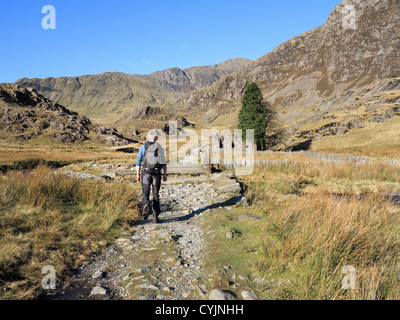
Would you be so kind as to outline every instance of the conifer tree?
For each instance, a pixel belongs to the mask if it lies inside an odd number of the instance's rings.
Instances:
[[[239,113],[239,124],[238,128],[242,129],[243,139],[247,138],[246,137],[246,129],[254,129],[254,142],[256,145],[258,150],[265,150],[265,136],[267,124],[267,117],[268,113],[267,106],[263,101],[263,96],[261,91],[256,83],[251,83],[246,87],[244,95],[242,101],[242,105],[241,109]]]

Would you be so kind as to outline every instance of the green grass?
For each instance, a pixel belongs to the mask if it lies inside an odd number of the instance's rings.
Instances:
[[[236,291],[232,286],[232,278],[235,273],[235,284],[239,285],[240,291],[248,290],[254,291],[261,300],[273,299],[269,291],[274,285],[273,281],[269,284],[257,284],[253,280],[261,276],[257,266],[263,261],[264,251],[266,244],[263,234],[263,229],[259,226],[265,224],[265,221],[255,220],[238,220],[236,215],[249,213],[247,208],[236,207],[234,210],[218,209],[214,209],[204,215],[203,226],[207,235],[206,240],[205,261],[203,268],[208,277],[212,279],[211,283],[212,287],[227,290]],[[234,235],[233,239],[228,239],[225,234],[230,230]],[[263,211],[255,210],[250,213],[252,214],[261,215]],[[231,267],[224,272],[224,266]],[[208,230],[213,232],[207,234]],[[240,278],[239,276],[250,278]]]

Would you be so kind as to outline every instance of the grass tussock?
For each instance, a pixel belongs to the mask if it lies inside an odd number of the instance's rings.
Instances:
[[[131,225],[138,217],[136,205],[137,201],[137,192],[132,186],[121,184],[117,185],[87,182],[56,173],[44,166],[39,166],[34,170],[23,174],[19,172],[10,172],[0,178],[0,298],[5,299],[21,299],[32,298],[40,293],[40,286],[42,277],[41,270],[44,265],[54,265],[58,277],[65,276],[69,268],[86,260],[89,254],[93,253],[113,239],[119,233]]]
[[[394,181],[398,184],[398,172],[390,167],[337,166],[327,167],[310,165],[299,167],[276,166],[257,170],[253,174],[243,180],[248,183],[247,196],[252,202],[252,210],[263,215],[265,223],[259,231],[260,242],[266,244],[273,242],[273,246],[264,245],[263,259],[254,263],[258,272],[266,276],[282,280],[285,284],[273,293],[273,299],[400,299],[400,209],[380,192],[370,192],[361,197],[351,194],[342,194],[330,193],[326,181],[333,179],[346,180]],[[293,176],[300,180],[312,181],[313,192],[305,192],[307,187],[302,186],[288,190],[283,190],[276,186]],[[356,271],[356,289],[346,290],[342,288],[342,281],[345,276],[342,272],[345,265],[353,266]]]

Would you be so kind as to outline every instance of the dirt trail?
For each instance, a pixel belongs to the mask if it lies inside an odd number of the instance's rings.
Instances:
[[[220,173],[208,176],[175,178],[171,178],[167,183],[163,183],[160,193],[162,211],[160,215],[161,224],[154,224],[150,218],[146,221],[141,221],[129,231],[116,240],[114,245],[106,249],[100,254],[88,265],[75,268],[75,275],[66,282],[58,283],[55,292],[48,292],[44,298],[61,300],[74,299],[140,299],[144,300],[165,299],[171,300],[188,299],[195,299],[201,297],[206,293],[205,288],[200,283],[205,277],[202,266],[202,257],[204,249],[205,237],[209,236],[211,231],[205,232],[201,226],[202,213],[213,208],[231,206],[237,203],[243,203],[243,198],[240,194],[241,189],[239,183],[227,174]]]

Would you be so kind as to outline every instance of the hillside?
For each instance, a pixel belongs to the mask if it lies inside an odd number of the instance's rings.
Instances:
[[[116,72],[108,72],[95,75],[87,75],[75,77],[46,78],[42,79],[35,78],[31,79],[24,78],[16,81],[16,85],[31,87],[47,98],[52,100],[93,119],[103,121],[116,121],[135,107],[159,106],[173,104],[182,94],[199,88],[203,88],[212,85],[215,81],[248,64],[251,60],[243,59],[232,59],[225,62],[211,66],[196,67],[182,70],[178,68],[173,68],[153,73],[149,75],[133,75]]]
[[[173,107],[144,106],[137,106],[127,113],[122,118],[115,122],[114,126],[126,137],[134,139],[146,139],[146,135],[149,130],[154,129],[162,130],[169,135],[171,129],[180,131],[184,129],[184,127],[194,127],[194,124],[189,122],[185,117],[180,115]],[[170,121],[177,121],[177,128],[170,128]]]
[[[88,75],[77,77],[68,77],[36,79],[21,79],[15,82],[15,84],[32,88],[49,99],[61,104],[67,106],[72,110],[97,120],[116,120],[120,118],[133,107],[139,105],[161,105],[165,103],[171,103],[175,101],[173,95],[166,90],[155,86],[149,81],[144,79],[140,79],[135,76],[114,72],[108,72],[96,75]]]
[[[397,108],[400,101],[398,80],[394,78],[400,77],[400,61],[399,57],[400,39],[400,2],[395,0],[358,0],[354,1],[344,0],[333,11],[323,25],[291,39],[280,45],[269,53],[228,76],[214,83],[211,87],[194,91],[179,101],[189,114],[201,121],[216,124],[232,125],[232,114],[238,110],[245,86],[252,82],[257,82],[262,90],[265,100],[271,103],[286,133],[286,144],[280,148],[296,148],[303,143],[328,134],[344,134],[350,129],[362,126],[361,122],[374,120],[374,116],[380,117],[382,113],[397,114]],[[357,29],[343,29],[342,24],[343,16],[342,11],[343,5],[354,4],[357,15]],[[354,120],[356,124],[348,126]],[[329,130],[333,127],[342,129]],[[374,97],[373,92],[380,93]]]
[[[115,128],[110,128],[102,127],[92,123],[88,118],[70,110],[52,101],[37,93],[34,89],[17,86],[10,84],[0,84],[0,141],[11,142],[28,142],[55,143],[74,143],[91,142],[109,145],[125,145],[134,141],[124,138]]]
[[[231,59],[219,64],[207,66],[193,67],[182,70],[178,68],[173,68],[161,71],[155,72],[145,77],[148,79],[155,85],[174,92],[189,92],[197,89],[209,87],[218,80],[234,72],[243,67],[247,66],[252,61],[248,59],[238,58],[236,59]]]

